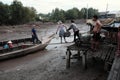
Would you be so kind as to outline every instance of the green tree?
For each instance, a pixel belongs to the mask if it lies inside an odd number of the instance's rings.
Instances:
[[[0,25],[5,24],[13,24],[11,25],[17,24],[21,24],[26,23],[31,21],[35,21],[38,16],[37,17],[37,13],[36,10],[32,7],[24,7],[20,1],[15,0],[10,4],[12,5],[7,5],[2,3],[1,1],[0,4]]]
[[[52,12],[50,16],[50,20],[55,21],[56,22],[60,20],[64,22],[65,20],[65,11],[61,9],[60,11],[59,8],[54,9],[56,10],[52,10]]]
[[[52,13],[49,13],[49,16],[47,16],[49,20],[53,21],[57,22],[56,21],[60,20],[65,21],[65,20],[78,19],[82,19],[91,18],[94,16],[92,15],[98,14],[98,10],[96,9],[91,8],[87,9],[88,8],[83,8],[80,10],[77,8],[73,8],[66,11],[58,9],[57,7],[55,10],[52,10]]]
[[[99,15],[99,13],[97,9],[90,8],[86,9],[88,8],[82,8],[80,12],[81,17],[80,15],[80,17],[85,19],[88,18],[90,19],[91,18],[95,15]]]
[[[10,5],[11,11],[11,23],[14,24],[18,24],[22,23],[23,16],[22,12],[23,14],[23,7],[22,3],[16,0],[14,0],[12,4]]]
[[[10,15],[10,11],[9,6],[5,4],[5,6],[1,1],[0,3],[0,22],[1,26],[3,24],[8,24],[9,22]]]
[[[69,9],[66,13],[66,18],[67,20],[74,19],[78,19],[79,17],[79,9],[75,8],[71,9]]]
[[[22,3],[19,1],[15,0],[10,4],[12,5],[2,4],[4,3],[0,2],[0,25],[5,24],[13,24],[11,25],[20,24],[27,23],[27,22],[39,20],[44,21],[42,22],[51,21],[56,22],[60,20],[64,22],[66,21],[64,20],[79,19],[85,18],[84,19],[88,18],[92,18],[93,15],[99,15],[98,12],[98,10],[93,8],[88,8],[90,9],[84,8],[83,7],[80,11],[78,8],[73,8],[66,11],[62,10],[63,9],[55,8],[54,11],[53,9],[51,13],[45,14],[41,14],[43,13],[37,14],[37,13],[35,9],[36,8],[30,7],[24,7]],[[41,20],[40,18],[41,16]]]
[[[80,12],[81,14],[81,18],[82,18],[86,19],[87,17],[87,8],[82,8]]]
[[[91,18],[95,15],[99,15],[98,10],[97,9],[89,8],[88,11],[88,18]]]
[[[40,19],[37,19],[44,22],[48,22],[49,21],[50,13],[46,14],[44,14],[40,13],[39,15],[38,13],[38,18]]]

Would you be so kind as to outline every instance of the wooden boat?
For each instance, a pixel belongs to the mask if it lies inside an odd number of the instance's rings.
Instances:
[[[49,36],[44,39],[43,39],[41,44],[32,44],[31,40],[33,39],[29,38],[15,40],[12,40],[13,44],[15,45],[15,44],[19,46],[13,47],[15,48],[5,49],[1,49],[0,52],[0,61],[3,60],[9,59],[17,57],[26,55],[37,51],[41,51],[41,50],[45,49],[45,48],[50,42],[53,38],[54,36],[54,34],[53,34]],[[7,41],[2,41],[4,42],[0,42],[0,46],[1,46]],[[17,44],[19,43],[22,45]],[[28,43],[29,41],[29,45]]]
[[[110,32],[118,32],[118,27],[120,26],[120,22],[118,21],[114,21],[113,23],[106,25],[105,25],[101,28]]]

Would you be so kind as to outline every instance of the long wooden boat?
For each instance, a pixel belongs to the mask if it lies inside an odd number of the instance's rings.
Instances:
[[[106,25],[105,25],[101,28],[110,32],[118,32],[118,28],[120,25],[120,21],[114,21],[113,23]]]
[[[7,49],[1,49],[0,52],[0,61],[3,60],[9,59],[17,57],[26,55],[37,51],[41,51],[41,50],[45,49],[45,48],[50,42],[53,38],[54,36],[54,34],[53,34],[49,36],[44,39],[43,39],[41,44],[32,44],[31,39],[31,38],[20,39],[16,40],[12,40],[13,43],[15,43],[15,42],[19,45],[13,48]],[[0,42],[0,46],[1,46],[7,41],[2,41],[4,42]],[[23,43],[20,45],[17,43],[19,43]],[[30,44],[27,43],[28,41],[29,43]]]

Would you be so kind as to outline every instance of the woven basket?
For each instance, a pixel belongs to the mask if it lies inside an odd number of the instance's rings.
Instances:
[[[66,37],[70,37],[71,33],[68,31],[64,33],[65,38]]]

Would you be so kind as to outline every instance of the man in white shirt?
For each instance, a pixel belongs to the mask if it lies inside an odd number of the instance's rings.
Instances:
[[[79,29],[78,29],[76,24],[75,24],[73,20],[71,20],[71,24],[72,23],[69,28],[68,31],[72,29],[73,29],[74,35],[74,42],[76,39],[77,36],[80,41]]]

